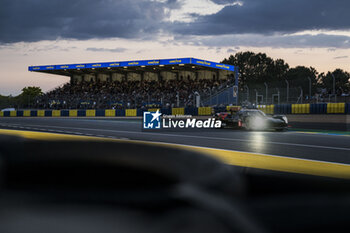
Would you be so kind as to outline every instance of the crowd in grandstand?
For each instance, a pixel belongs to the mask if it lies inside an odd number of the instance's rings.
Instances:
[[[155,81],[109,81],[105,82],[99,81],[88,81],[67,83],[64,85],[39,97],[36,101],[36,108],[47,109],[97,109],[112,108],[116,109],[121,108],[135,108],[158,107],[176,107],[179,103],[179,106],[186,107],[195,106],[195,95],[200,94],[203,99],[209,95],[227,87],[232,84],[232,80],[213,80],[177,80]]]

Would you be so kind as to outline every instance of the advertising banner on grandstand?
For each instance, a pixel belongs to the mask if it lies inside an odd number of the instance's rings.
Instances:
[[[117,106],[122,107],[123,105],[123,103],[121,102],[109,101],[108,104],[110,106]]]
[[[161,107],[162,107],[162,103],[160,102],[146,102],[142,103],[142,106],[150,108]]]
[[[192,64],[195,64],[208,67],[214,68],[227,70],[234,71],[234,66],[230,65],[229,65],[218,63],[202,60],[193,58],[192,60]]]
[[[79,104],[84,105],[89,105],[93,103],[91,101],[87,101],[83,100],[79,102],[81,103]]]

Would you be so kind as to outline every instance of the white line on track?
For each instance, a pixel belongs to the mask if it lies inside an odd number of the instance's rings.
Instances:
[[[242,139],[223,138],[217,137],[211,137],[195,135],[173,134],[157,133],[137,131],[125,131],[119,130],[97,129],[88,128],[70,127],[55,126],[41,125],[28,125],[26,126],[35,127],[56,128],[63,129],[78,130],[106,132],[117,133],[140,135],[141,134],[157,136],[178,137],[187,138],[202,139],[206,139],[226,141],[232,141],[243,142],[256,143],[256,140]],[[333,150],[350,151],[350,148],[338,147],[324,146],[318,145],[300,144],[296,143],[276,142],[268,141],[263,143],[267,144],[282,145],[288,146],[292,146],[312,148],[316,148]],[[103,135],[97,135],[95,136],[102,137],[106,137]],[[73,132],[74,135],[77,132]],[[13,126],[15,125],[14,123]],[[7,125],[10,126],[12,125]]]

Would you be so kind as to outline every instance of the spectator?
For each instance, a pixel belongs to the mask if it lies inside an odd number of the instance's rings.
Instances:
[[[233,80],[192,80],[188,81],[181,78],[180,80],[146,81],[129,81],[117,82],[119,81],[104,82],[92,80],[88,82],[84,81],[79,83],[77,82],[68,83],[39,97],[36,102],[36,108],[49,109],[97,109],[114,108],[118,109],[125,108],[140,108],[143,106],[153,104],[153,107],[172,106],[177,106],[177,93],[179,97],[180,106],[194,106],[194,93],[198,92],[202,98],[208,97],[212,94],[233,84]]]

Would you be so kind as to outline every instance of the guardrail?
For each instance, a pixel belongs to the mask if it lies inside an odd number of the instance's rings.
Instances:
[[[213,112],[220,112],[229,111],[232,106],[225,107],[202,107],[196,108],[192,107],[184,108],[168,108],[136,109],[124,109],[126,110],[119,109],[115,110],[111,109],[106,109],[96,110],[92,109],[84,110],[32,110],[0,111],[0,117],[130,117],[143,116],[143,111],[149,111],[154,112],[158,110],[163,114],[168,115],[182,115],[205,116],[212,115]],[[270,105],[257,105],[258,109],[262,110],[267,114],[350,114],[350,103],[321,103],[319,104],[292,104]]]

